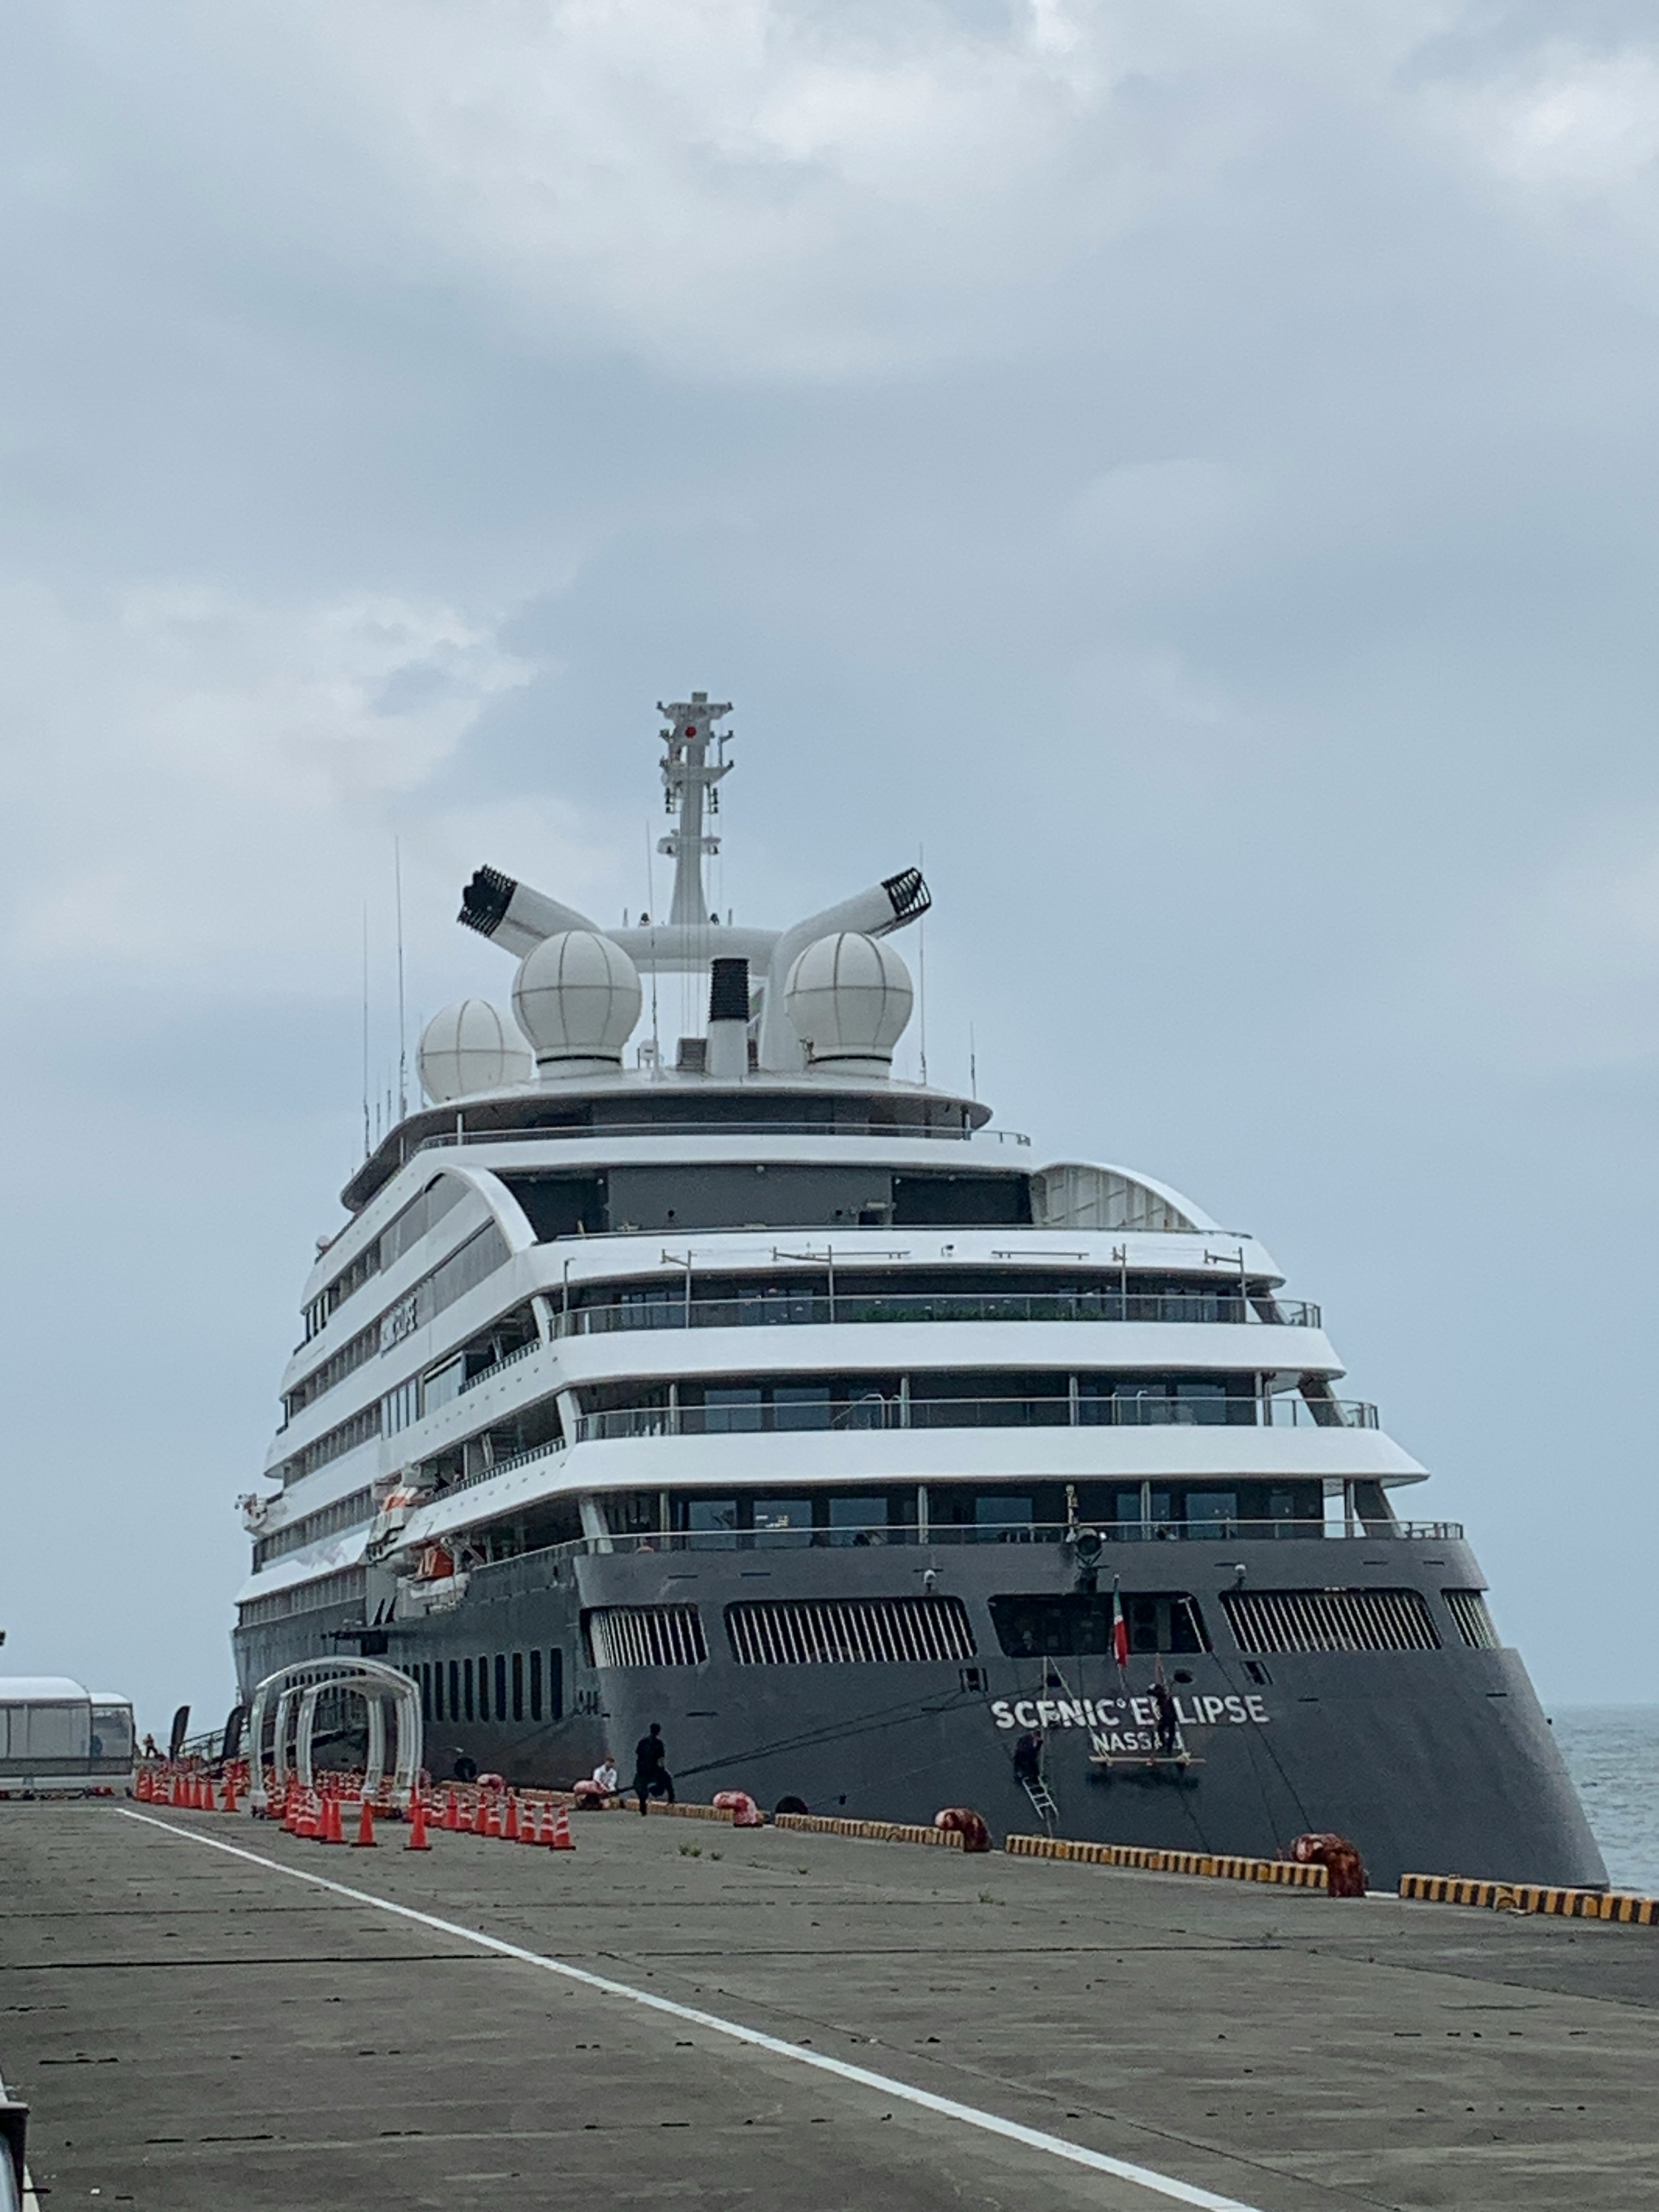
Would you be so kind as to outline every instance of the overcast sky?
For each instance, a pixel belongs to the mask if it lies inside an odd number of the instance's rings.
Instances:
[[[1045,1154],[1137,1164],[1267,1242],[1431,1482],[1403,1510],[1465,1521],[1547,1701],[1659,1700],[1654,1619],[1659,752],[1655,744],[1659,43],[1648,5],[1304,0],[13,0],[0,19],[0,669],[4,909],[4,1664],[130,1690],[158,1730],[177,1701],[216,1721],[230,1700],[229,1599],[247,1560],[234,1498],[254,1486],[309,1258],[360,1150],[359,970],[368,913],[377,1090],[396,1081],[392,840],[401,840],[411,1021],[464,991],[506,997],[510,963],[453,925],[459,884],[486,859],[610,920],[653,902],[657,701],[702,687],[736,702],[720,902],[772,923],[927,854],[929,1069],[980,1089]]]

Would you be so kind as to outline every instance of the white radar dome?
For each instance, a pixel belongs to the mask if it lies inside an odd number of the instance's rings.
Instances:
[[[488,1001],[471,998],[444,1007],[426,1024],[416,1053],[421,1085],[429,1102],[440,1105],[479,1092],[529,1081],[533,1073],[532,1054],[510,1015]]]
[[[830,1065],[852,1072],[890,1073],[893,1050],[909,1018],[914,996],[910,975],[901,957],[883,940],[845,931],[817,939],[801,953],[789,973],[785,989],[786,1010],[812,1066]]]
[[[574,930],[550,936],[534,947],[521,963],[514,988],[514,1006],[520,1024],[532,1042],[538,1070],[544,1074],[599,1073],[619,1066],[623,1049],[639,1018],[643,998],[638,972],[626,952],[612,940],[594,932]]]

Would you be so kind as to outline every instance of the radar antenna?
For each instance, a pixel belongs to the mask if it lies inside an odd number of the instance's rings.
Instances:
[[[718,785],[733,765],[724,757],[727,732],[715,732],[711,726],[731,712],[731,703],[711,703],[706,693],[694,692],[690,702],[657,704],[671,725],[661,732],[666,750],[661,763],[666,811],[678,816],[677,827],[660,840],[657,850],[676,860],[676,870],[669,919],[671,924],[696,927],[706,925],[709,917],[703,881],[702,856],[718,853],[720,840],[704,832],[704,816],[719,814]],[[716,750],[713,762],[708,757],[711,739]]]

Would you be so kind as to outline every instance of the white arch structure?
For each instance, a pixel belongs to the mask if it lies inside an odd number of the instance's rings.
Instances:
[[[366,1705],[368,1739],[364,1791],[377,1796],[386,1784],[386,1706],[392,1706],[395,1759],[389,1787],[393,1799],[406,1806],[419,1778],[423,1749],[423,1725],[419,1685],[396,1668],[375,1660],[343,1656],[301,1661],[274,1673],[258,1684],[252,1702],[247,1738],[251,1781],[250,1808],[263,1814],[271,1796],[283,1797],[292,1773],[308,1789],[313,1785],[313,1743],[318,1705],[325,1692],[340,1692],[362,1697]],[[276,1789],[269,1794],[264,1788],[267,1721],[274,1717],[270,1756]]]

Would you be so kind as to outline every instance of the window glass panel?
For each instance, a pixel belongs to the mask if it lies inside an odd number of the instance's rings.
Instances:
[[[1033,1516],[1031,1498],[1028,1495],[979,1495],[975,1501],[975,1522],[981,1540],[1004,1541],[1029,1540]]]
[[[850,1496],[832,1492],[829,1499],[830,1541],[833,1545],[868,1545],[886,1542],[887,1506],[885,1498]]]
[[[505,1655],[497,1654],[494,1662],[495,1692],[494,1717],[497,1722],[506,1720],[507,1714],[507,1664]]]
[[[522,1653],[515,1651],[511,1660],[512,1694],[512,1717],[516,1722],[524,1719],[524,1661]]]
[[[735,1499],[691,1498],[686,1503],[685,1528],[702,1540],[705,1547],[735,1547],[738,1518],[738,1507]]]
[[[777,1386],[772,1393],[775,1428],[780,1431],[830,1428],[831,1422],[831,1398],[829,1385],[817,1386]]]
[[[463,1358],[457,1358],[426,1376],[422,1395],[426,1412],[429,1413],[452,1401],[460,1394],[465,1377],[465,1363]]]
[[[757,1548],[807,1545],[811,1541],[812,1510],[811,1499],[779,1499],[758,1498],[753,1503],[753,1524]]]
[[[1185,1498],[1186,1518],[1189,1523],[1205,1525],[1235,1522],[1239,1518],[1237,1492],[1188,1490]]]
[[[562,1652],[559,1648],[554,1648],[549,1651],[548,1704],[549,1718],[556,1723],[563,1717],[563,1675]]]
[[[709,1388],[704,1392],[704,1428],[706,1434],[759,1431],[763,1423],[763,1393],[757,1386],[732,1388]]]
[[[538,1722],[542,1718],[543,1703],[543,1662],[540,1649],[532,1650],[529,1656],[529,1694],[531,1719]]]
[[[475,1708],[473,1662],[469,1657],[463,1663],[463,1682],[465,1717],[469,1721],[473,1720]]]
[[[1223,1424],[1227,1420],[1227,1389],[1223,1382],[1184,1378],[1175,1384],[1176,1419],[1184,1424],[1199,1425]]]

